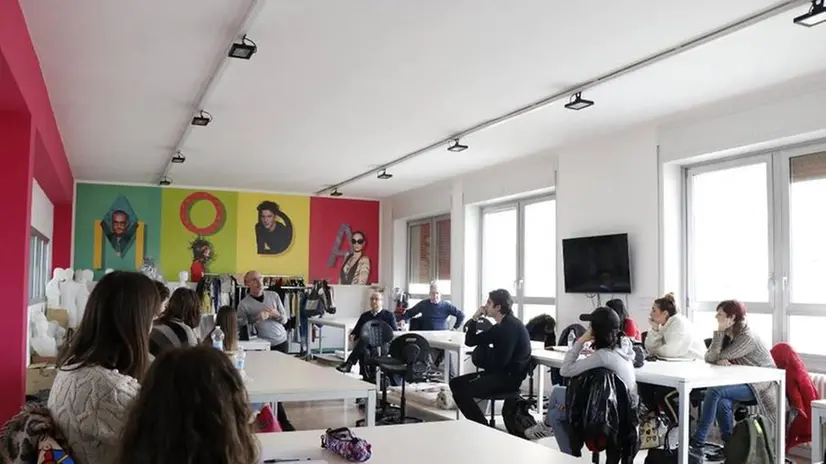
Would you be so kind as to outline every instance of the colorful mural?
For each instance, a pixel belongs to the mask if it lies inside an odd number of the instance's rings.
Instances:
[[[379,202],[261,193],[89,184],[78,183],[76,200],[74,268],[93,268],[98,279],[106,269],[138,270],[145,257],[151,258],[168,280],[177,280],[178,272],[187,271],[193,281],[205,273],[240,273],[253,269],[269,274],[302,276],[311,280],[326,279],[335,283],[362,284],[377,282],[378,268]]]

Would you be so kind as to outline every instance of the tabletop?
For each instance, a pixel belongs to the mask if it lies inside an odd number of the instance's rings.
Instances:
[[[661,361],[648,361],[641,367],[635,370],[636,377],[638,382],[675,387],[680,383],[691,383],[693,388],[701,388],[706,386],[776,381],[785,378],[785,372],[779,369],[765,368],[749,366],[716,366],[699,360],[690,362],[672,362],[659,360]],[[566,353],[548,350],[534,350],[532,355],[535,360],[554,367],[559,367]]]
[[[312,317],[314,318],[309,318],[309,322],[319,325],[324,325],[328,326],[341,328],[350,327],[354,326],[357,322],[359,318],[335,317],[322,317],[324,318]]]
[[[251,351],[246,354],[245,368],[246,374],[246,384],[249,395],[253,398],[259,398],[271,395],[285,396],[294,395],[301,395],[310,396],[314,394],[337,392],[353,392],[371,390],[375,390],[375,385],[340,373],[335,370],[316,365],[277,351]]]
[[[484,464],[519,463],[572,464],[582,462],[578,459],[558,451],[467,420],[461,420],[352,429],[355,435],[368,441],[372,446],[372,456],[368,463],[373,464],[448,464],[465,463]],[[320,438],[324,430],[282,433],[257,434],[261,445],[263,459],[308,458],[325,460],[330,464],[342,464],[348,461],[320,448]],[[456,446],[462,442],[469,446]]]
[[[242,348],[246,351],[269,351],[271,344],[268,340],[250,339],[252,340],[246,340],[238,341],[238,346]]]

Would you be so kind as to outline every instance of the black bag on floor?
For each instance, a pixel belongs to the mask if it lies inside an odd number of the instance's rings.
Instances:
[[[530,427],[537,425],[537,423],[530,413],[530,406],[528,401],[521,396],[517,398],[510,398],[505,400],[502,409],[502,415],[504,423],[508,433],[526,439],[525,432]]]

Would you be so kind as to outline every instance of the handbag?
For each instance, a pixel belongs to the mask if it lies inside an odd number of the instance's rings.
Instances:
[[[662,447],[665,443],[665,437],[668,431],[665,421],[658,415],[650,412],[643,420],[640,426],[640,449],[647,450]]]
[[[325,435],[321,436],[321,447],[329,450],[337,454],[349,462],[364,462],[370,459],[371,455],[371,445],[363,439],[355,437],[347,426],[336,429],[327,429]]]

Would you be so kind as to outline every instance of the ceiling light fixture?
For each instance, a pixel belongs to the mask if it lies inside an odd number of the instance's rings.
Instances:
[[[175,153],[171,159],[171,162],[175,164],[181,164],[185,162],[186,161],[186,157],[179,151]]]
[[[244,34],[240,42],[233,43],[229,51],[228,57],[249,60],[257,51],[257,45]]]
[[[163,176],[159,183],[159,185],[164,186],[168,186],[172,184],[172,180],[171,178],[167,176]]]
[[[821,24],[826,23],[826,5],[824,5],[824,0],[812,0],[812,5],[807,13],[797,17],[792,21],[796,24],[807,27],[812,27]]]
[[[330,194],[330,196],[335,197],[339,197],[343,195],[338,189],[334,189]]]
[[[378,172],[377,177],[379,179],[385,180],[390,179],[394,176],[392,174],[387,172],[386,169],[382,169],[382,170]]]
[[[470,148],[466,145],[460,144],[459,139],[455,139],[451,141],[451,143],[447,149],[448,151],[455,152],[461,152]]]
[[[202,110],[192,118],[191,124],[194,126],[200,126],[204,127],[208,125],[213,119],[211,114]]]
[[[589,107],[594,105],[594,101],[589,100],[581,98],[581,92],[578,92],[570,97],[570,102],[564,105],[564,106],[569,109],[578,111]]]

